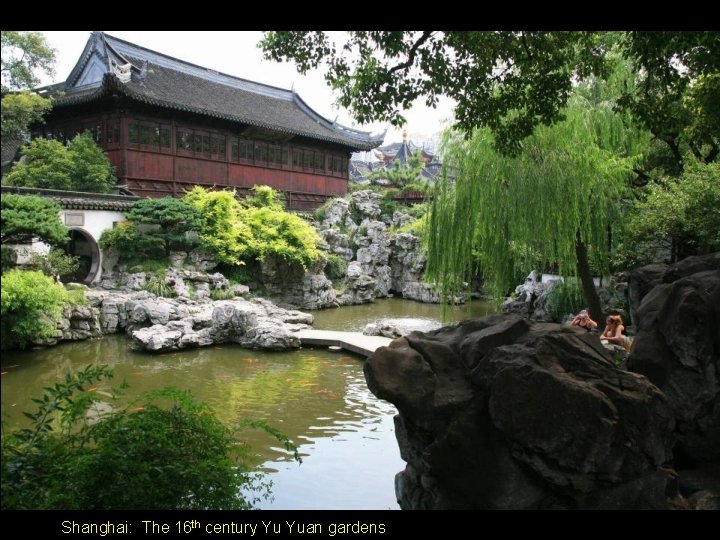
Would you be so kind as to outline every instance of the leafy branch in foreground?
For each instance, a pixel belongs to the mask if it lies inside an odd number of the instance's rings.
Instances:
[[[250,450],[238,437],[239,430],[250,427],[261,429],[275,437],[300,461],[296,448],[286,436],[263,422],[245,421],[235,429],[223,425],[205,404],[196,402],[187,391],[169,387],[145,394],[125,405],[117,404],[119,395],[94,386],[113,375],[106,366],[88,367],[76,374],[67,375],[63,381],[46,388],[42,398],[33,399],[39,410],[25,415],[32,421],[32,425],[2,436],[2,509],[249,509],[255,503],[270,496],[270,485],[259,472],[252,472],[247,464]],[[251,501],[246,499],[242,492],[253,492]]]

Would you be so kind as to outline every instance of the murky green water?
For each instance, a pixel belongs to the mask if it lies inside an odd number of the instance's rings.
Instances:
[[[437,304],[428,304],[400,299],[391,298],[378,300],[372,303],[338,308],[321,310],[313,312],[315,319],[314,328],[321,329],[351,331],[362,331],[366,324],[385,318],[404,318],[425,319],[444,322],[450,324],[468,318],[481,317],[495,310],[489,303],[475,300],[465,305],[447,307],[444,314],[441,306]]]
[[[362,371],[362,358],[348,354],[309,348],[287,353],[262,353],[228,345],[157,355],[132,353],[127,336],[117,335],[95,341],[71,343],[43,350],[4,354],[2,358],[2,418],[7,430],[25,423],[22,411],[34,410],[30,398],[40,395],[42,387],[53,384],[67,373],[92,364],[107,364],[114,369],[115,378],[99,388],[100,393],[125,379],[131,386],[127,393],[134,395],[168,385],[191,390],[195,397],[209,404],[223,421],[230,423],[246,418],[265,420],[285,433],[300,447],[304,462],[299,466],[268,435],[246,431],[246,439],[273,482],[274,500],[260,504],[264,508],[303,509],[397,509],[394,493],[394,475],[404,467],[395,442],[393,421],[394,407],[376,398],[367,390]],[[387,317],[415,317],[440,319],[440,306],[390,299],[370,304],[317,312],[315,327],[319,329],[361,330],[367,322]],[[449,312],[449,321],[467,317],[464,306]],[[474,317],[488,312],[487,306],[477,302],[471,306]]]

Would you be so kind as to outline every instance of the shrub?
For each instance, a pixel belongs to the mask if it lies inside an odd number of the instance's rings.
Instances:
[[[155,275],[148,280],[143,289],[159,297],[171,298],[176,296],[176,292],[173,288],[166,284],[166,274],[164,269],[155,271]]]
[[[0,346],[3,350],[15,348],[23,348],[33,341],[52,338],[55,331],[55,323],[59,318],[62,307],[68,298],[65,289],[53,279],[37,271],[12,270],[2,275],[1,290],[1,326],[2,342]]]
[[[346,276],[347,270],[347,262],[341,257],[336,254],[327,254],[327,262],[324,271],[326,275],[329,279],[334,281],[342,279]]]
[[[72,275],[78,270],[80,262],[79,257],[70,255],[61,249],[55,248],[46,254],[32,253],[30,265],[48,276],[55,278],[59,277],[61,278]]]
[[[210,298],[213,300],[227,300],[232,299],[236,296],[233,291],[228,289],[212,289],[210,292]]]
[[[166,197],[159,199],[144,199],[136,202],[126,215],[127,219],[134,222],[159,226],[159,231],[150,235],[145,234],[140,236],[154,236],[153,242],[161,242],[164,246],[164,251],[167,256],[171,250],[185,250],[192,249],[194,242],[188,239],[186,235],[187,231],[199,231],[201,227],[201,216],[195,208],[181,200],[170,197]]]
[[[203,219],[200,237],[201,244],[212,252],[219,261],[230,266],[240,264],[245,259],[254,259],[261,262],[267,255],[273,255],[290,263],[298,264],[304,267],[318,259],[320,252],[317,246],[320,240],[315,230],[298,216],[284,211],[276,198],[276,192],[270,188],[256,188],[256,195],[250,198],[248,205],[241,204],[235,197],[234,191],[216,191],[210,192],[200,187],[196,187],[186,195],[184,200],[199,211]],[[261,200],[265,206],[254,206]]]
[[[94,192],[102,193],[111,191],[115,184],[114,168],[104,151],[95,142],[89,131],[78,135],[66,146],[55,140],[35,139],[21,149],[25,160],[15,164],[4,180],[8,185]]]
[[[14,249],[6,246],[1,246],[0,250],[1,272],[4,273],[15,268],[17,259],[17,254]]]
[[[562,322],[565,317],[569,314],[577,313],[582,309],[585,304],[583,293],[577,280],[571,278],[567,278],[562,282],[556,283],[548,292],[546,302],[546,310],[553,318],[554,322]]]
[[[244,202],[248,206],[258,208],[271,208],[275,210],[284,210],[284,204],[279,193],[271,187],[264,185],[254,185],[252,189],[253,194],[247,197]]]
[[[247,267],[245,264],[235,265],[228,265],[220,263],[215,270],[220,273],[228,279],[231,284],[244,284],[246,285],[254,281],[255,277],[259,274],[259,268],[257,263],[250,263]]]
[[[2,437],[2,509],[79,509],[88,510],[137,509],[147,510],[204,509],[249,509],[254,501],[243,499],[242,490],[248,487],[269,497],[269,486],[258,473],[252,474],[246,464],[250,449],[238,440],[241,427],[261,428],[275,437],[299,459],[296,449],[284,435],[263,423],[246,421],[239,429],[232,429],[222,424],[206,405],[195,402],[188,392],[173,387],[146,394],[130,404],[120,405],[117,392],[102,395],[86,389],[113,375],[105,366],[89,367],[47,388],[41,399],[33,399],[39,405],[36,412],[26,413],[32,422],[31,426]],[[111,411],[100,415],[93,405],[101,399],[111,401]],[[95,422],[86,421],[91,416],[97,418]]]
[[[105,230],[100,237],[99,244],[102,249],[115,248],[120,255],[119,261],[129,266],[136,264],[144,265],[146,261],[155,260],[167,261],[165,239],[160,235],[152,233],[141,233],[133,222],[125,221],[117,224],[114,228]]]
[[[415,220],[400,227],[395,231],[398,233],[409,233],[414,235],[422,239],[424,245],[426,245],[427,239],[428,215],[426,214],[421,217]]]
[[[66,303],[70,305],[83,306],[89,306],[90,303],[85,294],[85,290],[80,288],[78,289],[71,289],[65,288],[68,296]]]
[[[128,221],[124,221],[119,223],[111,229],[104,230],[99,240],[99,246],[104,249],[113,248],[117,248],[121,253],[134,243],[140,233],[132,222]]]
[[[391,198],[384,196],[379,203],[380,210],[382,215],[387,215],[391,217],[399,208],[399,204]]]

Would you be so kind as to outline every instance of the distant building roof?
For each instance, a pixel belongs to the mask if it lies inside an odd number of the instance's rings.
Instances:
[[[11,193],[21,195],[36,195],[54,199],[63,209],[84,210],[104,210],[125,211],[129,210],[132,206],[140,197],[135,196],[81,192],[35,188],[30,188],[11,186],[2,186],[1,189],[2,194]]]
[[[96,100],[108,95],[119,94],[140,102],[159,107],[199,114],[281,132],[340,144],[355,150],[367,150],[377,147],[382,141],[383,135],[373,137],[368,133],[350,128],[328,120],[313,110],[292,90],[286,90],[221,73],[156,52],[100,32],[93,32],[80,58],[66,81],[38,90],[41,94],[54,96],[56,108]]]

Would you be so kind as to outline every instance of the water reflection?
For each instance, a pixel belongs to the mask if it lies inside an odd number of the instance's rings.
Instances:
[[[66,375],[90,364],[108,364],[115,372],[114,380],[98,384],[98,392],[107,392],[124,380],[129,383],[128,397],[169,385],[191,390],[196,398],[209,404],[221,419],[229,424],[248,418],[265,421],[281,430],[298,445],[304,461],[300,466],[266,433],[247,431],[243,435],[254,450],[257,463],[271,475],[275,500],[260,505],[267,508],[364,509],[397,508],[394,495],[394,475],[404,467],[395,441],[393,419],[394,407],[375,398],[367,389],[362,371],[362,358],[346,354],[308,349],[284,353],[264,353],[227,345],[156,355],[132,353],[127,336],[115,335],[100,340],[65,344],[44,350],[4,354],[2,358],[2,417],[5,429],[13,429],[28,422],[21,412],[35,410],[29,398],[41,395],[42,387],[52,385]],[[366,305],[317,312],[315,327],[322,329],[361,330],[369,322],[388,317],[417,317],[438,320],[442,314],[440,306],[393,299]],[[476,301],[469,306],[450,309],[448,321],[485,314],[490,307]]]
[[[110,336],[102,340],[61,345],[51,349],[3,355],[2,363],[2,415],[5,429],[13,429],[28,421],[21,412],[35,410],[29,398],[40,395],[42,388],[89,364],[109,364],[115,371],[115,379],[98,384],[98,393],[107,392],[124,380],[130,384],[127,398],[167,385],[188,389],[200,400],[209,404],[222,421],[232,424],[247,418],[264,420],[287,435],[299,446],[304,462],[300,466],[269,434],[253,431],[242,432],[245,440],[254,449],[256,462],[269,473],[274,483],[275,500],[267,503],[268,508],[394,508],[393,477],[403,466],[394,439],[392,420],[395,408],[373,397],[365,386],[361,359],[353,356],[309,349],[285,353],[261,353],[230,345],[158,355],[139,354],[131,351],[126,336]]]

